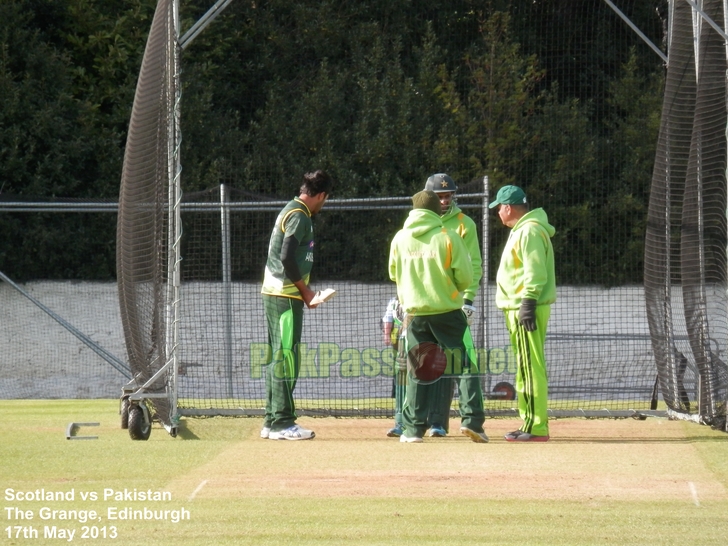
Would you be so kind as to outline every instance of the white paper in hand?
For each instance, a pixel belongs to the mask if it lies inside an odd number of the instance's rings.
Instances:
[[[332,289],[333,288],[329,288],[322,291],[318,291],[314,297],[310,302],[310,305],[318,305],[322,303],[326,302],[332,298],[336,294],[336,290]]]

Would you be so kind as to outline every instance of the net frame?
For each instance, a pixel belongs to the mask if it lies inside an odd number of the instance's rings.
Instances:
[[[178,324],[177,318],[181,229],[179,207],[181,200],[179,147],[182,140],[179,125],[180,111],[179,6],[177,0],[159,0],[153,19],[134,98],[123,164],[119,203],[117,238],[117,277],[122,321],[130,364],[134,378],[122,388],[122,398],[142,407],[147,425],[155,415],[174,436],[177,428],[176,403],[176,357]]]

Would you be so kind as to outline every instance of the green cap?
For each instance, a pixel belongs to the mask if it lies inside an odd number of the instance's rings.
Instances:
[[[495,200],[489,204],[489,208],[492,209],[499,205],[522,205],[527,204],[527,200],[526,195],[520,187],[511,185],[508,185],[501,188],[498,192]]]

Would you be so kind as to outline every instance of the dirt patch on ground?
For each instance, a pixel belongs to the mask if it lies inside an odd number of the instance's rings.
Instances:
[[[290,442],[263,440],[258,437],[260,421],[251,419],[233,420],[231,426],[240,427],[240,441],[188,475],[182,476],[168,486],[181,497],[233,498],[238,497],[366,497],[443,498],[502,499],[510,498],[594,501],[605,500],[683,500],[694,503],[728,499],[726,488],[704,464],[685,428],[695,425],[658,419],[640,421],[631,419],[609,420],[562,419],[551,422],[551,442],[531,444],[507,443],[502,436],[520,425],[516,420],[491,420],[486,423],[486,431],[492,440],[487,444],[476,444],[460,434],[458,420],[451,421],[451,436],[439,439],[426,438],[423,444],[405,444],[384,435],[390,421],[367,419],[328,419],[301,419],[300,424],[315,429],[317,436],[313,441]],[[722,434],[705,429],[705,434]]]

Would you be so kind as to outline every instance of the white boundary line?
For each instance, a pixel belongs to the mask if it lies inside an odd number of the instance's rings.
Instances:
[[[697,490],[695,484],[691,480],[688,484],[693,500],[693,501],[696,506],[700,506],[700,502],[699,502]]]
[[[196,497],[197,493],[199,493],[209,480],[203,480],[197,487],[190,495],[187,500],[192,500]]]

